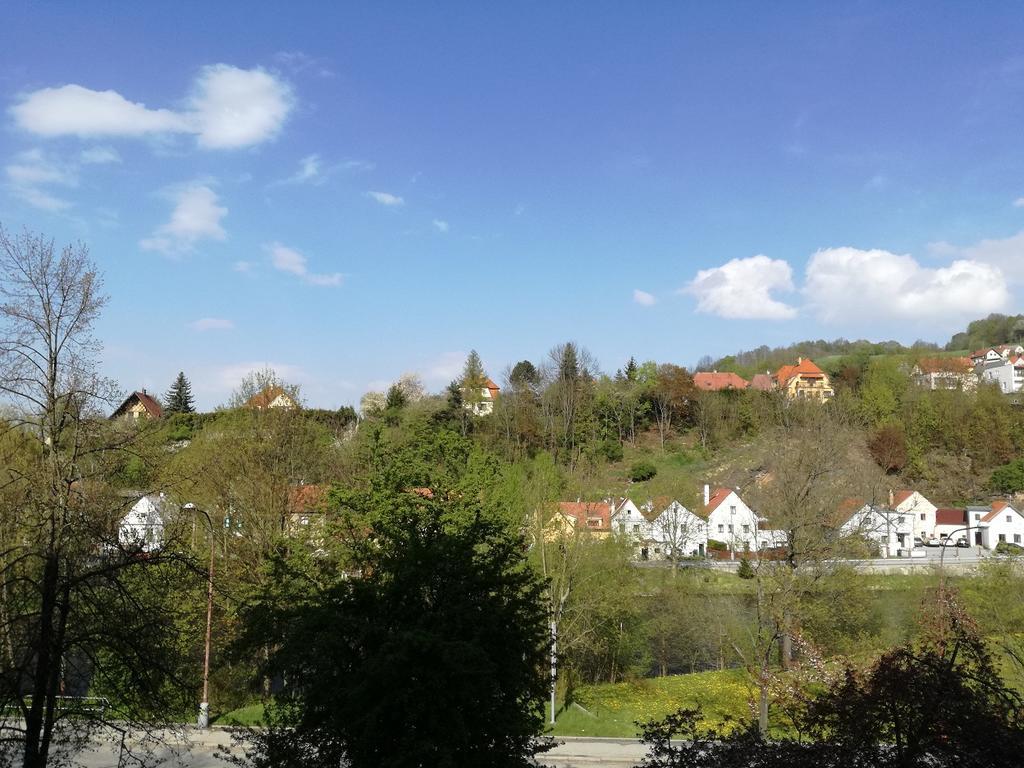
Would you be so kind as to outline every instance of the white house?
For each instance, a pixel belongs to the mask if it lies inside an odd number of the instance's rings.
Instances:
[[[483,387],[476,391],[463,389],[464,407],[478,416],[488,415],[493,412],[495,403],[500,392],[500,388],[491,378],[485,378]]]
[[[993,551],[1001,541],[1024,546],[1024,515],[1004,501],[995,501],[988,512],[983,515],[977,525],[979,530],[971,532],[976,534],[974,543],[978,542],[977,534],[980,534],[980,544],[986,548]]]
[[[725,543],[731,552],[756,551],[763,545],[758,532],[760,520],[735,491],[721,486],[711,494],[709,485],[704,485],[704,516],[707,521],[707,536],[709,540],[716,540]]]
[[[840,533],[846,536],[860,536],[877,545],[881,556],[892,557],[913,550],[913,527],[914,521],[911,515],[890,508],[865,503],[859,506],[854,505],[853,510],[839,528]]]
[[[967,510],[960,508],[938,508],[935,514],[934,538],[945,539],[951,537],[955,540],[962,536],[967,537],[966,527],[968,526],[967,515]],[[973,526],[975,521],[973,519],[969,525]],[[984,508],[986,514],[990,510]]]
[[[708,532],[708,523],[703,519],[673,499],[657,516],[650,524],[651,539],[656,549],[668,559],[677,559],[689,556],[704,556],[707,550]]]
[[[912,521],[912,536],[918,536],[925,540],[932,537],[935,528],[937,507],[933,504],[919,492],[914,490],[901,490],[891,494],[889,507],[900,515],[905,515]]]
[[[651,525],[647,518],[633,501],[627,498],[621,498],[617,500],[612,499],[608,501],[611,510],[610,523],[613,533],[619,536],[627,537],[632,540],[635,550],[635,555],[641,559],[650,559],[653,553],[650,548],[651,542]]]
[[[146,552],[157,550],[163,545],[165,520],[168,504],[165,494],[142,496],[119,522],[118,538],[121,545],[126,548],[137,547]]]

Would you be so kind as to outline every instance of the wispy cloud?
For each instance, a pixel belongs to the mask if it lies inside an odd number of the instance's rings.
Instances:
[[[385,206],[392,207],[404,205],[405,202],[403,198],[390,193],[378,191],[367,191],[366,196]]]
[[[657,301],[656,297],[650,293],[639,289],[634,289],[633,294],[633,299],[636,304],[647,307],[655,305]]]
[[[274,138],[279,132],[295,104],[290,85],[259,67],[247,70],[224,64],[204,66],[195,79],[184,109],[149,108],[143,103],[130,101],[114,90],[98,91],[74,84],[45,88],[25,94],[10,110],[16,125],[23,130],[42,137],[76,136],[80,138],[115,137],[128,138],[180,134],[193,135],[200,147],[210,149],[231,149],[255,145]]]
[[[309,272],[307,258],[301,253],[278,242],[274,242],[265,246],[271,260],[273,267],[279,271],[295,275],[310,285],[321,286],[340,286],[343,281],[343,275],[339,273],[326,274]]]
[[[372,171],[375,167],[374,163],[367,161],[352,159],[326,165],[319,154],[311,154],[299,160],[299,167],[292,175],[285,178],[271,183],[270,187],[284,185],[307,184],[319,185],[324,183],[332,176],[339,173],[352,173]]]
[[[1013,206],[1016,207],[1020,208],[1024,208],[1024,197],[1019,197],[1013,202]]]
[[[114,148],[107,146],[96,146],[82,150],[79,155],[79,161],[84,164],[106,164],[121,163],[122,159],[120,155]]]
[[[77,172],[73,167],[59,162],[37,148],[16,154],[5,168],[7,187],[11,194],[38,209],[56,212],[72,207],[72,202],[53,194],[52,186],[70,188],[78,186]]]
[[[436,219],[434,219],[432,223],[434,228],[441,233],[447,233],[449,230],[449,224],[447,221]]]
[[[228,214],[228,209],[220,205],[217,194],[206,184],[197,183],[177,188],[168,193],[174,205],[169,221],[158,228],[153,235],[140,241],[140,246],[145,250],[159,251],[167,255],[175,255],[192,251],[197,243],[203,240],[224,241],[227,235],[220,222]]]
[[[212,317],[207,317],[196,320],[190,323],[188,326],[194,330],[202,332],[214,330],[230,330],[236,328],[234,323],[231,319]]]

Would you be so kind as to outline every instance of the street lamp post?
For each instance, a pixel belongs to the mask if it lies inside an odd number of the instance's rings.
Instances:
[[[199,706],[199,712],[197,720],[197,726],[204,729],[209,727],[209,675],[212,639],[213,589],[214,567],[214,545],[212,520],[207,512],[198,508],[195,504],[189,502],[184,505],[184,509],[192,513],[200,512],[207,520],[210,537],[210,553],[207,583],[207,615],[205,639],[202,699]]]
[[[940,555],[940,572],[943,568],[944,556],[948,542],[953,541],[953,535],[961,531],[970,532],[971,526],[967,526],[958,528],[953,530],[942,543]],[[954,546],[955,548],[955,541]]]

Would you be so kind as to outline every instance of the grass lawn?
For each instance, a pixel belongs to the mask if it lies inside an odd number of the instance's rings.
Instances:
[[[224,726],[228,725],[241,726],[253,726],[259,724],[262,719],[264,712],[264,705],[261,703],[255,703],[214,717],[212,721],[214,725]]]
[[[707,724],[720,724],[729,719],[747,721],[750,717],[747,679],[744,670],[726,670],[646,679],[625,683],[585,686],[577,692],[577,703],[556,715],[556,724],[548,733],[563,736],[632,737],[639,734],[636,722],[661,718],[681,707],[701,705]]]

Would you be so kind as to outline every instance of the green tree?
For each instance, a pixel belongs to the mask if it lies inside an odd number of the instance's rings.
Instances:
[[[278,562],[263,599],[249,612],[249,635],[257,645],[271,638],[273,650],[263,672],[284,681],[269,710],[273,727],[257,736],[255,766],[352,766],[356,768],[399,766],[528,766],[539,749],[549,633],[541,595],[544,586],[524,559],[523,542],[504,525],[487,515],[476,500],[435,487],[431,493],[411,493],[394,486],[404,472],[382,465],[369,492],[343,493],[337,511],[348,547],[333,560]]]
[[[1024,491],[1024,459],[1017,459],[1009,463],[999,467],[992,472],[990,483],[992,488],[1002,493],[1011,494]]]
[[[193,396],[190,383],[183,372],[179,373],[164,397],[164,410],[168,413],[191,413],[195,412]]]

